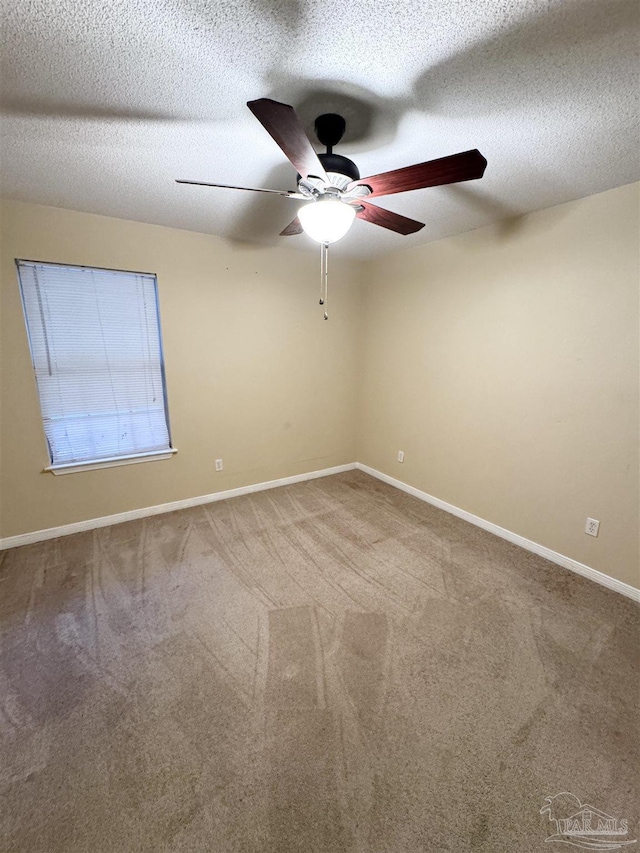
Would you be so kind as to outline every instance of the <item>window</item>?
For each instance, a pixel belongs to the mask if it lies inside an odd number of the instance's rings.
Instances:
[[[28,335],[37,383],[44,427],[52,464],[47,470],[60,473],[169,455],[175,451],[171,448],[159,320],[156,276],[149,274],[59,265],[18,260],[18,271]]]

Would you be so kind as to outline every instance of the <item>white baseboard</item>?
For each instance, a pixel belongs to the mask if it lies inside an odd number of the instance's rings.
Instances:
[[[512,543],[634,600],[640,603],[640,590],[581,563],[470,513],[368,466],[360,463],[350,463],[343,465],[191,498],[55,527],[0,539],[0,550],[7,549],[107,526],[232,498],[248,494],[358,469],[392,486],[498,536]]]
[[[113,525],[142,518],[197,506],[270,489],[345,472],[356,468],[356,462],[342,465],[265,482],[149,507],[142,508],[103,517],[95,518],[60,526],[17,535],[0,539],[0,550],[4,550],[94,529]]]
[[[357,462],[356,468],[386,483],[504,539],[520,547],[587,578],[599,584],[640,602],[640,590],[570,558],[457,507],[368,466]]]

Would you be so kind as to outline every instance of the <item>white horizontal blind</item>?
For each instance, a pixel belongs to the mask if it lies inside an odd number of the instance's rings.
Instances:
[[[19,277],[32,356],[36,375],[44,426],[53,465],[107,459],[170,448],[155,275],[18,261]]]

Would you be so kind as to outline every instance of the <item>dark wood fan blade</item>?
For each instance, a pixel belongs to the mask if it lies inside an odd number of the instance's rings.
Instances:
[[[296,217],[286,228],[281,231],[279,236],[293,236],[299,234],[303,232],[302,226],[298,217]]]
[[[407,235],[416,232],[425,226],[425,224],[366,202],[359,200],[358,203],[363,209],[357,212],[356,216],[361,219],[388,229],[400,234]]]
[[[270,99],[263,98],[246,103],[248,107],[279,146],[298,172],[304,178],[314,176],[326,181],[328,180],[326,173],[304,130],[302,123],[292,107]]]
[[[306,197],[300,193],[293,191],[283,191],[270,189],[246,187],[219,184],[180,179],[176,179],[176,183],[183,184],[219,188],[227,188],[245,191],[257,192],[275,194],[285,197],[297,199],[305,199]]]
[[[371,188],[372,192],[368,198],[386,195],[423,188],[482,178],[488,161],[476,149],[453,155],[364,178],[353,182],[347,188],[347,192],[360,184]]]

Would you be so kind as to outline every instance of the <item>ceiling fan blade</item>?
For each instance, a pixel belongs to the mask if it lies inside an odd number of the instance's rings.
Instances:
[[[400,234],[405,235],[414,233],[424,227],[425,224],[361,200],[357,204],[363,208],[356,213],[357,218],[361,219],[388,229]]]
[[[359,185],[365,185],[371,188],[372,192],[368,198],[481,178],[488,163],[479,150],[475,149],[453,155],[364,178],[354,181],[347,187],[346,193]]]
[[[297,235],[303,233],[303,229],[299,219],[297,216],[286,227],[286,228],[281,231],[279,236],[292,236]]]
[[[292,107],[270,99],[263,98],[247,102],[248,107],[279,146],[298,172],[304,178],[314,176],[328,182],[326,173],[319,159],[306,134],[302,123]]]
[[[305,199],[306,197],[300,193],[293,191],[283,191],[270,189],[246,187],[219,184],[180,179],[176,179],[175,183],[218,188],[227,188],[246,191],[276,194],[285,197],[296,199]]]

